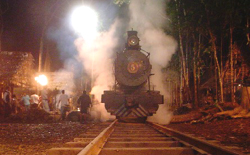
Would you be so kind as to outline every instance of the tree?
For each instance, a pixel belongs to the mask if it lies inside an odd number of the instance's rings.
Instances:
[[[175,37],[176,37],[179,43],[179,51],[181,71],[180,74],[180,80],[181,84],[180,88],[182,93],[180,96],[181,99],[179,100],[182,102],[192,102],[190,90],[189,85],[189,74],[188,65],[189,59],[188,55],[189,49],[187,45],[188,45],[188,41],[184,42],[184,39],[188,40],[188,31],[186,30],[185,17],[186,17],[184,8],[182,0],[173,0],[169,2],[167,10],[167,14],[170,16],[173,26],[173,33],[175,33]],[[186,43],[185,45],[183,44]]]
[[[250,2],[246,0],[242,0],[236,1],[232,0],[228,1],[224,0],[220,1],[212,0],[208,1],[200,0],[189,2],[191,1],[179,0],[170,0],[168,4],[167,11],[171,21],[171,28],[173,28],[172,33],[179,43],[179,50],[178,50],[180,58],[181,73],[182,73],[180,82],[183,83],[184,94],[188,91],[184,88],[190,88],[194,92],[192,96],[193,98],[194,107],[198,106],[200,83],[201,77],[204,81],[207,78],[201,74],[205,70],[204,66],[209,70],[213,69],[210,79],[210,87],[216,90],[214,100],[222,103],[225,101],[225,97],[229,96],[231,101],[234,102],[234,92],[235,88],[234,84],[236,80],[236,67],[240,65],[236,63],[235,51],[238,49],[233,47],[239,42],[242,44],[247,43],[249,47],[250,38],[249,21],[250,12],[249,10]],[[225,80],[230,85],[226,85]],[[227,56],[230,61],[227,61]],[[242,74],[241,79],[244,78]],[[225,88],[231,88],[229,89],[224,89]],[[227,94],[227,96],[223,95]],[[229,75],[231,76],[224,76]]]
[[[233,41],[233,33],[235,29],[239,24],[241,19],[239,15],[240,11],[239,9],[241,9],[240,7],[242,2],[238,1],[231,0],[227,1],[221,5],[224,5],[224,17],[226,17],[224,21],[229,25],[230,43],[229,47],[230,55],[230,83],[231,101],[234,102],[235,102],[234,93],[234,58]]]

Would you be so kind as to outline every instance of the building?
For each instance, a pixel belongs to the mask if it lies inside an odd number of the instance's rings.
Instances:
[[[0,51],[0,87],[2,91],[6,86],[10,86],[12,93],[14,88],[17,89],[25,89],[29,88],[29,89],[34,86],[34,80],[32,80],[34,73],[34,59],[33,55],[29,52],[25,52],[7,51]]]

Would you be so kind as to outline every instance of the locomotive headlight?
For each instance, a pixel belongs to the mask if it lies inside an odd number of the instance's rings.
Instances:
[[[139,42],[139,38],[136,36],[132,36],[128,38],[128,42],[129,46],[134,46],[138,44]]]

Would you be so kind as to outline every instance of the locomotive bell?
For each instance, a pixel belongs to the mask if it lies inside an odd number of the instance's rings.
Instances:
[[[139,44],[139,40],[140,41],[138,37],[137,36],[137,31],[127,31],[127,35],[128,35],[126,47],[128,50],[140,50],[141,48]]]

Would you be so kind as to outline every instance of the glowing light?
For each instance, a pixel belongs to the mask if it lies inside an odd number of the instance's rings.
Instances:
[[[40,84],[43,86],[47,85],[48,84],[48,80],[46,76],[44,75],[40,75],[37,77],[35,77],[35,80]]]
[[[94,39],[97,34],[97,20],[98,22],[97,14],[95,11],[90,8],[86,6],[82,6],[77,8],[73,11],[73,12],[71,16],[71,23],[75,31],[81,35],[85,40],[90,40]]]
[[[77,111],[80,111],[80,108],[77,108]]]

